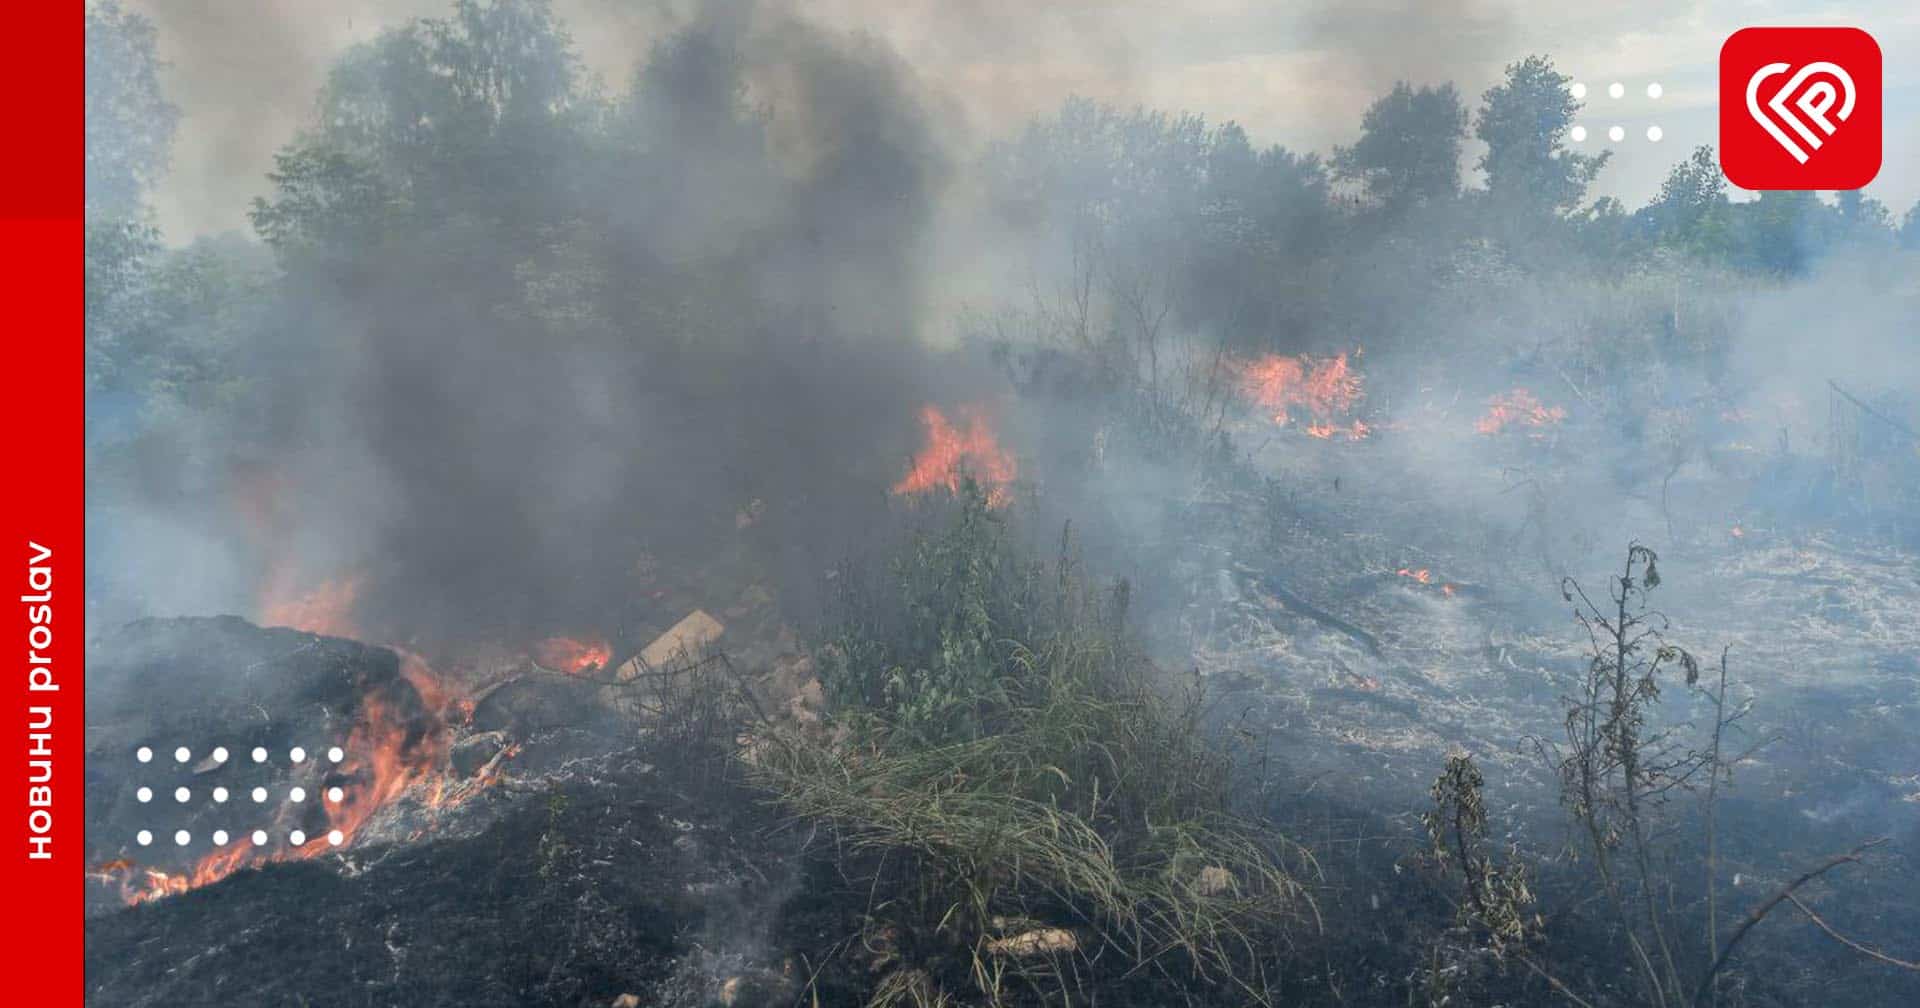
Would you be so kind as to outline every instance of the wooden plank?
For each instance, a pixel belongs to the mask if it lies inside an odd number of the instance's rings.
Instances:
[[[616,671],[616,678],[625,682],[636,678],[645,670],[665,665],[681,654],[697,657],[702,648],[719,638],[724,632],[724,625],[705,611],[697,608],[643,649],[639,655],[624,662]]]

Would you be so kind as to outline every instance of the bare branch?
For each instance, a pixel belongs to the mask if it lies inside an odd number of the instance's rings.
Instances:
[[[1702,978],[1693,999],[1695,1006],[1705,1004],[1715,978],[1750,930],[1782,902],[1792,898],[1794,892],[1807,883],[1842,865],[1861,861],[1865,852],[1886,842],[1884,837],[1863,843],[1847,853],[1834,856],[1788,883],[1753,909],[1732,936]]]
[[[1786,898],[1806,915],[1814,924],[1836,941],[1849,948],[1872,959],[1907,970],[1920,971],[1920,962],[1911,962],[1895,958],[1863,945],[1839,933],[1795,895],[1789,893]]]

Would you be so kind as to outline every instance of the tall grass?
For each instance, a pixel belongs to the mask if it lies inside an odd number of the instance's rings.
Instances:
[[[1198,702],[1156,689],[1149,664],[1125,631],[1126,588],[1094,586],[1082,576],[1068,536],[1051,563],[1024,558],[982,493],[968,484],[953,503],[942,528],[912,537],[880,578],[845,577],[840,618],[820,649],[823,678],[834,707],[827,730],[779,733],[759,752],[755,773],[796,815],[828,826],[843,845],[874,863],[911,864],[912,893],[886,902],[889,927],[908,930],[925,961],[899,963],[916,978],[883,987],[966,986],[990,1005],[1160,980],[1217,992],[1228,1001],[1269,1003],[1270,965],[1290,926],[1311,914],[1312,902],[1293,872],[1311,864],[1300,849],[1232,813],[1230,758],[1202,735]]]

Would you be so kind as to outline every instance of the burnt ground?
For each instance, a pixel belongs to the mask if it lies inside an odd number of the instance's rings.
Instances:
[[[1597,582],[1632,529],[1660,546],[1675,639],[1704,655],[1731,644],[1737,697],[1755,705],[1743,739],[1769,743],[1742,765],[1722,802],[1722,872],[1735,913],[1807,864],[1879,835],[1890,842],[1810,895],[1834,924],[1897,955],[1920,928],[1920,666],[1920,565],[1913,552],[1818,522],[1797,524],[1744,503],[1737,482],[1716,477],[1677,487],[1677,535],[1649,494],[1613,502],[1613,521],[1589,524],[1563,491],[1546,516],[1484,515],[1431,489],[1393,486],[1393,443],[1346,446],[1296,440],[1268,447],[1252,480],[1201,489],[1170,505],[1162,553],[1144,557],[1172,588],[1142,615],[1167,667],[1194,670],[1227,736],[1244,747],[1253,804],[1317,852],[1326,933],[1289,953],[1298,1004],[1399,1004],[1420,943],[1449,909],[1413,863],[1426,789],[1450,748],[1471,751],[1486,769],[1496,833],[1539,860],[1541,893],[1550,907],[1580,906],[1580,872],[1559,868],[1566,832],[1548,770],[1528,742],[1557,730],[1564,689],[1584,662],[1583,643],[1556,588],[1558,572]],[[464,774],[509,740],[519,746],[494,785],[441,815],[401,802],[377,815],[345,851],[240,872],[216,884],[139,907],[106,910],[87,924],[90,1004],[605,1005],[632,993],[644,1004],[703,1005],[753,987],[780,1005],[857,930],[864,899],[756,796],[669,747],[634,748],[641,731],[565,683],[526,681],[493,694],[450,747]],[[264,740],[340,731],[354,683],[400,688],[384,650],[225,620],[146,623],[102,645],[166,659],[123,662],[130,697],[156,696],[163,681],[202,695],[223,680],[295,683],[286,696],[246,696],[222,717],[252,715]],[[1757,929],[1742,958],[1747,1005],[1821,1004],[1837,990],[1861,1007],[1915,1004],[1917,978],[1865,962],[1786,913]],[[106,708],[96,766],[148,735],[174,737],[209,727],[132,700]],[[1555,955],[1605,977],[1607,936],[1575,912],[1556,921]],[[857,996],[869,979],[843,955],[818,978],[824,1004]],[[1699,697],[1676,689],[1666,705],[1675,726],[1700,719]],[[141,811],[112,796],[95,812],[124,827]],[[1463,478],[1499,482],[1493,466]]]
[[[368,720],[370,705],[379,705],[396,749],[419,750],[431,720],[394,651],[283,628],[262,629],[235,617],[138,621],[110,631],[90,644],[87,770],[88,863],[93,866],[130,865],[184,879],[196,863],[216,852],[210,837],[220,829],[242,838],[259,828],[272,838],[260,855],[280,855],[293,829],[320,838],[328,830],[328,812],[320,797],[329,786],[361,791],[361,752],[351,762],[331,763],[323,755],[330,746],[352,746],[355,726]],[[113,884],[89,884],[88,913],[119,907],[122,895]],[[293,786],[306,789],[311,798],[297,803],[285,800]],[[309,755],[297,765],[287,757],[297,746]],[[250,800],[256,787],[272,797],[264,803]],[[173,842],[178,830],[187,831],[188,843]],[[151,835],[145,846],[135,839],[142,829]],[[256,762],[256,748],[269,758]]]
[[[1920,923],[1920,643],[1920,555],[1872,529],[1766,506],[1757,489],[1770,481],[1697,466],[1676,482],[1664,508],[1656,484],[1598,499],[1578,482],[1580,461],[1539,443],[1486,446],[1463,459],[1456,486],[1407,486],[1396,473],[1423,471],[1392,439],[1353,445],[1294,437],[1266,441],[1249,478],[1196,491],[1181,524],[1182,544],[1159,562],[1187,587],[1155,628],[1171,663],[1187,658],[1212,700],[1218,721],[1272,790],[1255,798],[1329,865],[1328,917],[1359,921],[1340,954],[1361,970],[1396,961],[1392,945],[1421,900],[1406,872],[1423,842],[1417,817],[1448,751],[1465,750],[1485,769],[1495,835],[1536,859],[1547,904],[1578,905],[1585,893],[1558,889],[1569,832],[1552,773],[1535,743],[1559,737],[1566,696],[1587,661],[1586,641],[1558,587],[1568,575],[1598,594],[1632,538],[1658,546],[1665,583],[1652,599],[1671,621],[1670,640],[1710,659],[1729,648],[1730,703],[1751,705],[1728,745],[1744,758],[1718,803],[1723,914],[1735,915],[1808,866],[1869,839],[1887,838],[1871,858],[1819,890],[1819,907],[1837,927],[1909,954]],[[1753,1004],[1822,1004],[1838,990],[1862,1005],[1908,1005],[1920,1000],[1920,976],[1865,962],[1791,913],[1758,928],[1744,951]],[[1662,724],[1684,735],[1711,721],[1704,695],[1673,682],[1663,695]],[[1672,842],[1697,849],[1701,839],[1693,795],[1675,798]],[[1562,474],[1560,486],[1514,478],[1515,470]]]
[[[769,957],[767,937],[799,877],[792,838],[775,830],[763,805],[720,781],[663,768],[638,749],[573,762],[536,784],[504,784],[475,799],[463,826],[416,842],[353,848],[346,853],[243,870],[217,884],[91,919],[86,930],[88,1003],[121,1006],[309,1005],[344,1006],[604,1005],[629,992],[648,1005],[695,1006],[712,1003],[726,980],[740,976],[779,976],[784,963]]]
[[[763,799],[734,782],[724,748],[642,725],[622,707],[630,692],[598,681],[531,669],[478,697],[466,719],[444,720],[428,711],[391,649],[223,617],[140,621],[93,641],[89,803],[92,856],[86,941],[88,1002],[103,1005],[605,1005],[628,993],[650,1005],[705,1006],[731,981],[734,1004],[750,1005],[752,990],[787,989],[787,963],[771,929],[804,926],[806,911],[789,918],[778,911],[798,887],[800,841],[779,826]],[[376,740],[383,757],[427,768],[406,791],[382,803],[338,849],[316,839],[297,849],[286,839],[296,827],[320,838],[330,822],[318,795],[336,784],[352,799],[374,784],[363,748]],[[124,905],[156,872],[183,881],[203,857],[224,852],[244,854],[250,867],[162,898]],[[369,718],[392,729],[374,741],[359,732]],[[336,742],[346,751],[337,766],[320,755]],[[296,744],[310,751],[297,765],[284,756]],[[223,848],[210,839],[216,827],[232,834]],[[297,784],[310,791],[305,802],[287,799]],[[267,832],[266,845],[249,846],[254,828]]]

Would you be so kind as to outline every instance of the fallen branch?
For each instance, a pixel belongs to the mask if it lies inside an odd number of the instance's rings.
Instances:
[[[1591,1002],[1579,996],[1564,983],[1535,963],[1528,957],[1523,955],[1517,958],[1537,975],[1547,982],[1550,987],[1580,1008],[1594,1008]]]
[[[1914,971],[1920,971],[1920,962],[1911,962],[1895,958],[1863,945],[1839,933],[1796,896],[1789,894],[1787,898],[1818,927],[1836,941],[1860,954],[1881,962],[1901,968]]]
[[[1791,881],[1753,909],[1732,936],[1700,981],[1693,999],[1696,1006],[1705,1004],[1715,978],[1730,958],[1749,931],[1782,902],[1793,898],[1793,893],[1808,882],[1844,864],[1860,862],[1865,852],[1886,842],[1886,838],[1880,838],[1861,844],[1848,853],[1835,856]]]
[[[1920,434],[1900,421],[1867,404],[1842,388],[1837,382],[1829,379],[1828,383],[1831,389],[1868,415],[1877,419],[1916,442],[1920,442]]]
[[[1371,634],[1349,622],[1318,607],[1280,586],[1275,578],[1265,577],[1260,579],[1262,587],[1291,610],[1341,632],[1362,645],[1374,656],[1380,656],[1381,650],[1378,640]]]

